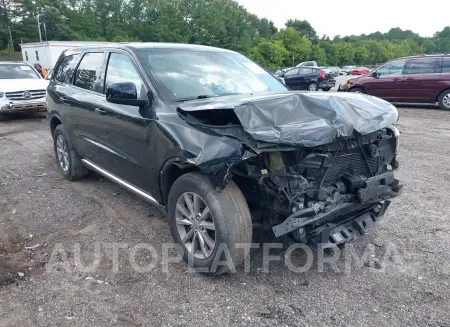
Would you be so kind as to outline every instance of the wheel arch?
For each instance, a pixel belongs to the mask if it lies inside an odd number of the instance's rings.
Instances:
[[[57,115],[55,114],[50,117],[50,129],[52,137],[53,137],[54,132],[57,126],[62,124],[62,122],[61,118]]]
[[[176,159],[174,160],[170,160],[163,165],[160,171],[160,178],[159,176],[161,198],[166,206],[168,199],[170,190],[175,181],[181,176],[190,172],[200,171],[199,167],[192,163],[187,161],[180,161]]]
[[[435,96],[435,101],[438,102],[439,98],[442,94],[443,93],[447,91],[450,91],[450,86],[448,86],[438,92],[437,93],[436,98]]]

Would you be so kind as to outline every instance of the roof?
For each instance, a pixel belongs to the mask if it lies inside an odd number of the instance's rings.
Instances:
[[[179,49],[203,51],[214,51],[233,52],[233,51],[225,49],[193,44],[171,43],[149,42],[109,42],[87,41],[47,41],[49,42],[44,42],[26,43],[21,45],[22,48],[43,47],[47,46],[50,47],[60,47],[84,49],[101,46],[106,48],[110,47],[115,48],[127,48],[135,50],[152,49]]]

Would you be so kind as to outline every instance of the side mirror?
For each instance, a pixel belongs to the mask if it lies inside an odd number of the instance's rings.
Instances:
[[[147,100],[139,99],[137,97],[137,92],[135,84],[131,82],[126,82],[120,83],[113,84],[108,87],[106,91],[106,100],[111,103],[126,105],[136,106],[141,107],[145,106],[148,102]]]
[[[370,76],[375,78],[379,78],[379,76],[376,70],[374,71],[370,74]]]

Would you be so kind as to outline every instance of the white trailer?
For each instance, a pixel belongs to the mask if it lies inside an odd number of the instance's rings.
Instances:
[[[53,69],[61,53],[66,49],[80,47],[105,44],[109,42],[83,41],[49,41],[47,42],[43,42],[27,43],[21,44],[21,48],[23,60],[31,65],[38,63],[48,69]]]

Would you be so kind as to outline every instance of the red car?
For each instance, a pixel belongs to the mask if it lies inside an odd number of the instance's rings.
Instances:
[[[373,70],[371,73],[345,81],[341,90],[359,93],[364,93],[376,96],[388,101],[395,102],[424,103],[434,103],[438,102],[441,108],[450,110],[450,54],[437,55],[426,55],[400,58],[391,61]]]
[[[365,67],[359,67],[357,68],[356,68],[351,71],[351,75],[363,75],[368,73],[369,71],[369,69]]]

